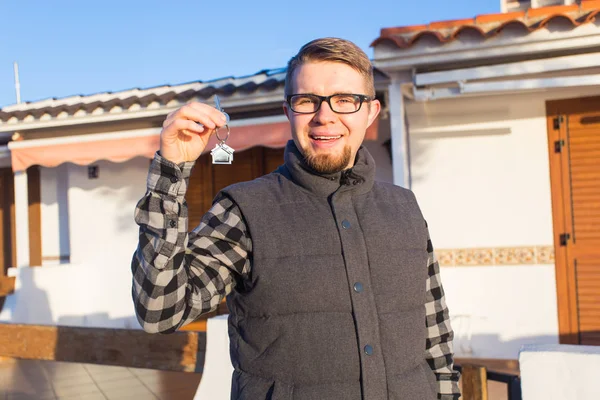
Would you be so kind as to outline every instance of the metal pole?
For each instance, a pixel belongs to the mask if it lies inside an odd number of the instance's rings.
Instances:
[[[21,102],[20,84],[19,79],[18,63],[16,62],[14,62],[14,70],[15,82],[16,96],[17,104],[20,104]]]

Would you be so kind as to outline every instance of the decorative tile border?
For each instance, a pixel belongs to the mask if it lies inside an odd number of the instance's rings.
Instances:
[[[478,248],[460,249],[436,249],[435,254],[441,267],[466,266],[495,266],[518,265],[553,264],[555,261],[553,246],[530,246],[527,247]]]

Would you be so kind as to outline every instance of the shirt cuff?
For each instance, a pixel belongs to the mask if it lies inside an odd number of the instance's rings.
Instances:
[[[186,193],[191,173],[195,162],[192,161],[175,164],[160,155],[157,150],[151,163],[147,180],[147,190],[173,197],[183,197]]]

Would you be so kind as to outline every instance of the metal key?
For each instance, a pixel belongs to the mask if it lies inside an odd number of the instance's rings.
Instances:
[[[215,104],[215,108],[220,111],[225,115],[227,124],[229,123],[230,119],[229,115],[225,112],[223,108],[221,108],[220,101],[218,95],[215,95],[214,100]]]

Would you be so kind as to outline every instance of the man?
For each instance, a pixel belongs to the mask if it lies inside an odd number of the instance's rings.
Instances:
[[[372,67],[367,56],[355,45],[342,39],[328,38],[308,42],[288,64],[283,110],[290,122],[292,137],[285,150],[285,163],[277,171],[253,181],[233,185],[220,192],[199,226],[189,234],[185,195],[190,171],[215,129],[225,124],[224,114],[207,105],[193,102],[170,114],[163,124],[159,151],[150,168],[147,192],[136,209],[136,221],[140,226],[140,242],[132,262],[134,303],[140,323],[147,332],[170,332],[214,309],[227,296],[233,374],[232,399],[348,400],[399,399],[415,400],[459,398],[457,372],[453,372],[452,331],[432,247],[425,222],[411,191],[374,181],[375,167],[373,159],[362,144],[368,126],[376,119],[381,107],[375,96]]]

